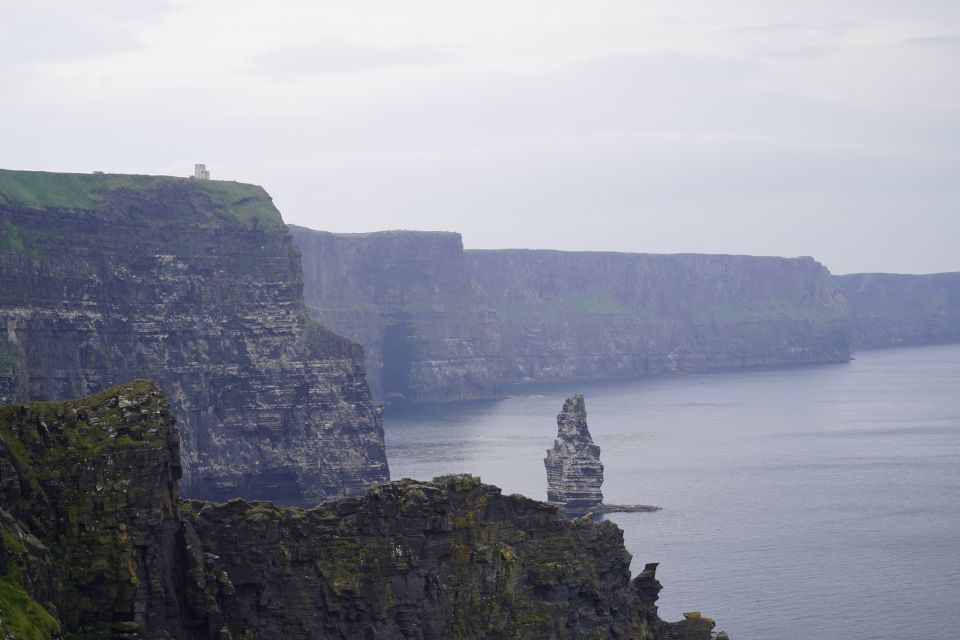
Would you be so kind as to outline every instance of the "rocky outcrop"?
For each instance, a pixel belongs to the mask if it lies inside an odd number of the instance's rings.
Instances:
[[[60,631],[67,636],[134,638],[232,639],[354,639],[608,638],[709,640],[712,623],[697,636],[658,619],[656,603],[661,587],[652,563],[632,581],[621,532],[612,522],[566,521],[552,506],[519,496],[508,496],[470,476],[447,476],[428,482],[402,481],[374,485],[366,495],[304,509],[237,500],[221,504],[178,500],[178,445],[173,416],[156,384],[134,381],[82,401],[0,406],[0,632],[22,638],[50,638]]]
[[[178,480],[181,474],[178,437],[168,405],[155,384],[138,380],[86,399],[57,404],[7,405],[0,407],[0,525],[3,535],[2,568],[3,620],[17,622],[10,609],[17,605],[10,593],[28,594],[43,615],[24,616],[47,630],[59,626],[65,631],[95,635],[168,627],[178,634],[184,606],[179,593],[181,557]],[[13,628],[17,638],[37,637],[23,628]]]
[[[836,276],[835,280],[849,304],[852,343],[857,348],[873,348],[954,342],[960,342],[960,272],[924,275],[909,275],[876,273]]]
[[[58,174],[0,170],[0,401],[59,400],[95,393],[125,380],[141,377],[155,378],[169,397],[182,429],[185,491],[192,496],[220,499],[241,496],[304,504],[363,492],[371,482],[388,479],[380,414],[372,405],[364,374],[362,347],[308,320],[302,298],[300,257],[268,195],[259,187],[234,183],[144,176]]]
[[[515,382],[624,377],[654,374],[715,371],[731,368],[847,361],[849,357],[846,305],[828,271],[813,259],[689,254],[673,255],[513,250],[505,251],[466,251],[470,279],[492,300],[501,323],[503,380]]]
[[[563,515],[574,518],[590,513],[600,513],[603,508],[603,498],[601,488],[603,481],[603,466],[600,460],[600,447],[594,444],[587,425],[584,395],[578,394],[567,399],[561,412],[557,417],[558,433],[553,448],[548,450],[544,461],[547,473],[548,501],[558,506]]]
[[[499,393],[500,371],[499,367],[500,335],[495,310],[468,281],[461,237],[455,233],[397,231],[363,234],[335,234],[291,226],[291,233],[302,254],[305,281],[304,294],[309,313],[314,320],[365,345],[368,378],[375,396],[390,401],[431,402],[495,396]]]
[[[617,378],[759,366],[847,361],[849,354],[846,305],[828,271],[812,259],[709,255],[667,255],[519,250],[463,252],[460,234],[415,232],[335,234],[292,227],[294,238],[303,255],[306,301],[312,318],[364,344],[371,382],[382,398],[427,402],[496,396],[507,384],[524,382]]]

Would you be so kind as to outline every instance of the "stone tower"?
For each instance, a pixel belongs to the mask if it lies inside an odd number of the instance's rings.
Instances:
[[[565,400],[562,412],[557,416],[558,434],[552,449],[548,450],[544,461],[547,473],[548,491],[548,501],[559,506],[562,513],[567,517],[574,518],[593,512],[599,513],[603,511],[603,499],[601,488],[603,481],[603,466],[600,460],[600,447],[594,444],[587,425],[584,397],[581,393]]]
[[[210,180],[210,173],[205,164],[195,164],[195,169],[193,177],[194,179],[203,180]]]

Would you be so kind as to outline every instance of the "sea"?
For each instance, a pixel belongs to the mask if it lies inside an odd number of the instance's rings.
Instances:
[[[658,505],[662,511],[606,515],[621,528],[637,574],[647,562],[660,562],[658,577],[664,586],[659,603],[661,618],[674,621],[693,609],[714,618],[733,640],[790,640],[801,637],[822,640],[956,640],[960,629],[960,344],[858,352],[850,363],[605,382],[590,382],[519,388],[503,399],[387,410],[385,417],[387,452],[392,478],[428,479],[447,473],[472,473],[508,492],[546,499],[544,456],[556,436],[556,416],[569,394],[585,394],[589,428],[605,466],[605,502]]]

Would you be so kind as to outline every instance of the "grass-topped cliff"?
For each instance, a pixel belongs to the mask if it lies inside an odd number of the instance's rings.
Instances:
[[[276,208],[262,187],[228,182],[149,176],[0,171],[0,402],[55,401],[97,393],[127,379],[153,378],[168,394],[183,435],[185,491],[196,497],[229,499],[237,496],[306,503],[363,492],[369,482],[388,478],[379,416],[371,404],[359,346],[307,321],[299,255]]]
[[[156,215],[156,203],[195,224],[243,228],[275,229],[284,226],[281,217],[265,190],[260,186],[229,181],[199,180],[175,177],[140,175],[58,173],[34,171],[0,170],[0,204],[38,210],[57,210],[95,213],[108,220],[133,222],[149,220],[150,215]],[[137,203],[150,202],[155,206],[146,208]]]

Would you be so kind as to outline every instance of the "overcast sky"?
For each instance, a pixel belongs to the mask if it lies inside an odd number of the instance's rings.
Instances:
[[[423,0],[259,1],[0,0],[0,168],[188,175],[195,162],[206,162],[215,178],[260,183],[271,193],[287,222],[337,232],[398,228],[460,231],[468,248],[520,247],[651,252],[708,252],[814,256],[837,273],[861,271],[931,272],[960,270],[960,3],[956,0],[578,0]]]

